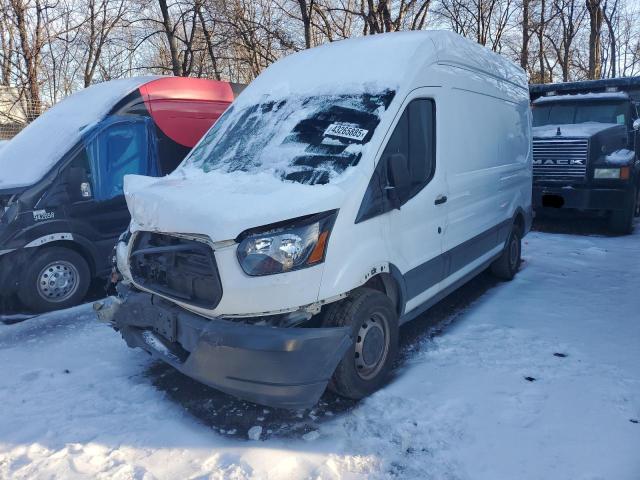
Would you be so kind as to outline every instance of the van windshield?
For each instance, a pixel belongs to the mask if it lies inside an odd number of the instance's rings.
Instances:
[[[596,102],[568,102],[549,103],[545,103],[541,105],[533,105],[533,126],[573,124],[588,123],[588,122],[618,124],[626,125],[628,110],[629,112],[628,102],[604,102],[600,101]]]
[[[200,168],[206,172],[217,170],[224,172],[270,172],[282,179],[307,184],[325,184],[336,178],[349,167],[357,164],[380,121],[383,113],[388,107],[396,93],[391,90],[386,90],[379,93],[367,93],[284,98],[279,100],[270,99],[239,109],[232,106],[206,135],[186,159],[184,164]]]

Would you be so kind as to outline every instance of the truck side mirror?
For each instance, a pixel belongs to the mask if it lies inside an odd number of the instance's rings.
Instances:
[[[389,180],[386,190],[389,199],[395,208],[399,209],[403,200],[407,197],[410,189],[411,181],[409,167],[407,158],[404,154],[398,153],[393,153],[387,159],[387,165]]]
[[[633,129],[634,130],[636,131],[640,129],[640,118],[635,120],[634,121],[632,125]]]

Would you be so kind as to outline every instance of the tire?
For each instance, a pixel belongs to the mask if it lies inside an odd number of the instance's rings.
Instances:
[[[502,280],[509,281],[513,279],[520,268],[521,262],[521,236],[519,230],[516,225],[514,225],[505,245],[505,247],[500,257],[492,263],[490,268],[493,275]]]
[[[623,210],[612,211],[609,220],[609,227],[612,232],[625,235],[632,233],[634,226],[634,218],[637,212],[638,194],[637,187],[634,187],[626,200],[626,204]]]
[[[75,251],[60,247],[52,247],[41,250],[26,269],[20,281],[18,292],[18,297],[25,307],[39,313],[67,308],[79,304],[84,298],[88,290],[91,280],[89,267],[85,259]]]
[[[338,365],[329,384],[329,389],[341,396],[353,399],[361,399],[381,388],[386,383],[398,353],[398,317],[393,302],[384,294],[374,289],[362,288],[355,291],[347,298],[331,306],[323,323],[327,326],[349,326],[352,330],[353,342]]]

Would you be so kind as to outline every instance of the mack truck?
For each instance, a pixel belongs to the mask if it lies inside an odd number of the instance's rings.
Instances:
[[[562,83],[530,85],[530,93],[533,116],[533,207],[538,213],[546,209],[570,209],[608,216],[609,228],[616,233],[627,234],[633,231],[634,217],[640,216],[640,162],[638,156],[640,137],[639,129],[640,77]]]

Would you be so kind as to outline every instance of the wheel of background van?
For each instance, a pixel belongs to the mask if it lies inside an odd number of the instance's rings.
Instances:
[[[609,218],[609,224],[610,228],[613,232],[625,235],[633,232],[634,217],[636,216],[638,199],[638,190],[636,186],[631,192],[626,202],[625,208],[621,210],[612,211]]]
[[[506,243],[505,248],[499,258],[493,262],[490,268],[493,275],[503,280],[509,281],[513,279],[520,267],[521,263],[521,239],[519,231],[516,225],[514,225]]]
[[[90,282],[90,269],[85,259],[75,251],[60,247],[50,247],[40,251],[23,273],[18,291],[18,296],[24,306],[36,312],[45,312],[67,308],[79,304],[86,295]]]
[[[385,384],[391,371],[398,352],[398,317],[392,302],[385,294],[373,289],[363,288],[355,291],[347,298],[331,306],[324,321],[324,326],[349,326],[352,330],[353,342],[338,365],[328,388],[341,396],[354,399],[360,399],[373,393]]]

